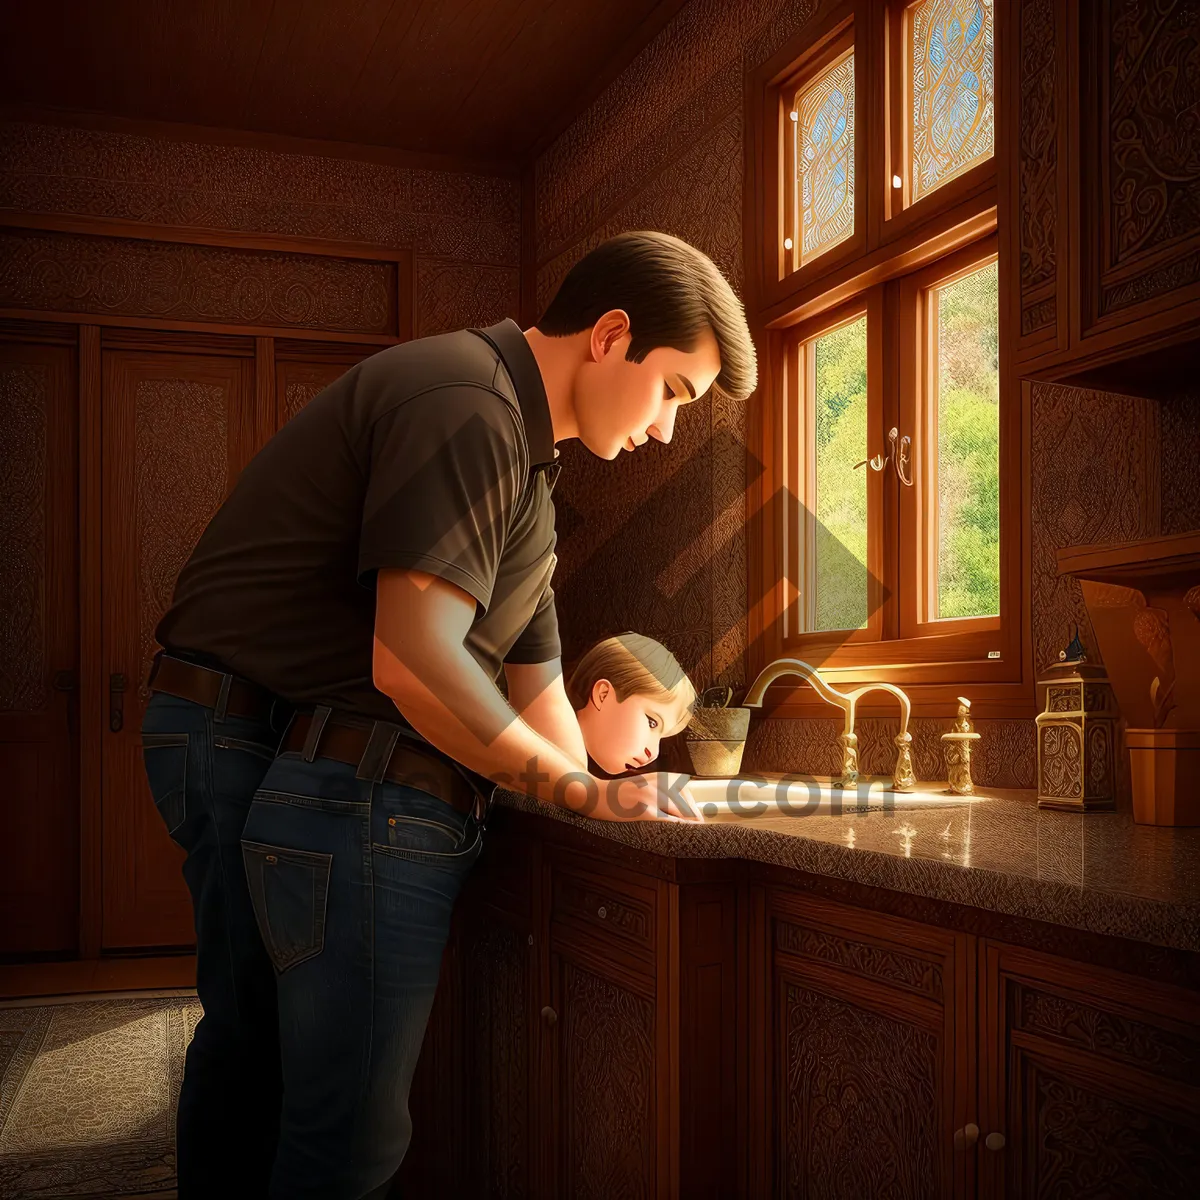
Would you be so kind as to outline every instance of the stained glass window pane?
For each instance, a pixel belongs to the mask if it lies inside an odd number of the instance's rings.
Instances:
[[[935,619],[999,615],[999,426],[998,267],[993,263],[934,292],[937,342],[937,595]]]
[[[993,0],[920,0],[907,9],[908,55],[911,82],[910,139],[911,148],[912,197],[915,201],[994,153]]]
[[[815,543],[811,548],[815,561],[814,629],[820,631],[864,628],[867,621],[867,468],[854,469],[854,465],[867,457],[867,323],[866,316],[816,339],[813,345],[815,382]]]
[[[794,126],[797,200],[800,221],[799,262],[806,262],[852,235],[854,216],[854,56],[852,51],[810,80],[797,94],[795,105],[797,116]]]

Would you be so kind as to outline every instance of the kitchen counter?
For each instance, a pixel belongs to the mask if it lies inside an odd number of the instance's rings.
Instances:
[[[1072,813],[1038,809],[1033,790],[983,789],[969,803],[917,809],[856,811],[846,806],[840,814],[709,816],[703,826],[672,823],[593,821],[504,788],[497,790],[497,804],[566,823],[617,844],[666,857],[746,859],[1015,916],[1190,951],[1200,951],[1200,830],[1135,825],[1128,814]]]

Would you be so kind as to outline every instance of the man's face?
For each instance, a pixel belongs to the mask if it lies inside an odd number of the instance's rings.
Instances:
[[[710,329],[705,329],[696,346],[688,352],[661,346],[651,351],[639,364],[625,360],[631,338],[628,317],[623,311],[615,310],[602,316],[592,331],[590,359],[580,368],[575,387],[575,414],[581,441],[593,454],[611,461],[623,450],[631,451],[651,438],[669,444],[679,409],[707,392],[721,370],[718,342]]]

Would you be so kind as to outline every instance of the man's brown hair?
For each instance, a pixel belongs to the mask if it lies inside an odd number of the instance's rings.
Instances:
[[[664,346],[690,353],[706,327],[713,330],[722,364],[714,385],[732,399],[746,399],[757,383],[756,354],[742,304],[712,260],[681,239],[656,231],[632,231],[613,236],[592,250],[571,268],[536,328],[546,336],[568,336],[591,328],[604,313],[620,308],[629,315],[631,340],[625,359],[640,363],[651,350]]]

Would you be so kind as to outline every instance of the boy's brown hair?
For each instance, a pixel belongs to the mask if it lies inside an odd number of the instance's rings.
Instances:
[[[631,231],[614,236],[593,249],[571,268],[536,328],[547,336],[568,336],[591,328],[605,312],[620,309],[629,315],[631,340],[625,359],[640,364],[651,350],[664,346],[691,352],[706,327],[713,330],[722,364],[714,385],[732,400],[747,398],[757,384],[756,353],[742,304],[716,265],[703,253],[681,239],[655,231]]]
[[[599,641],[585,653],[573,670],[566,685],[567,695],[574,711],[582,710],[589,701],[596,680],[607,679],[612,685],[619,704],[631,695],[644,695],[666,702],[683,699],[689,715],[696,702],[696,692],[690,680],[670,651],[654,639],[629,631]]]

